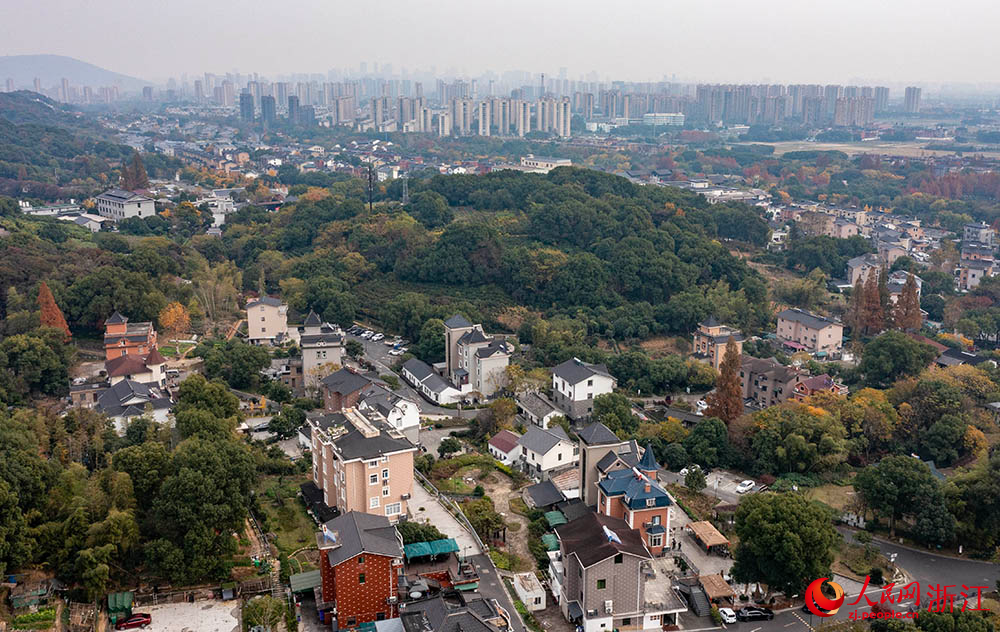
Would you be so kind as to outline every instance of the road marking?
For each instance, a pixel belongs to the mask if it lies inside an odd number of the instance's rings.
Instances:
[[[759,627],[752,630],[750,631],[753,632],[758,632],[763,628]]]
[[[793,623],[786,624],[784,627],[786,628],[798,624],[795,622],[791,622]]]

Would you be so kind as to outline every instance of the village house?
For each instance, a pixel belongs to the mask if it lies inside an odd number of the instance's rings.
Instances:
[[[810,313],[800,309],[788,309],[778,313],[776,336],[786,347],[794,351],[804,351],[819,355],[830,355],[839,354],[842,348],[843,336],[843,325],[838,321]]]
[[[848,388],[843,384],[837,382],[830,376],[826,373],[816,376],[812,376],[804,378],[795,385],[793,391],[793,398],[798,401],[804,401],[808,398],[817,393],[824,392],[828,392],[845,397],[848,393]]]
[[[558,410],[548,397],[541,393],[533,391],[517,397],[516,402],[520,415],[529,423],[544,428],[548,428],[551,420],[557,417],[563,416],[562,411]]]
[[[586,420],[592,416],[594,399],[600,395],[612,392],[617,385],[616,379],[612,377],[605,364],[590,364],[576,358],[572,358],[553,368],[552,381],[553,403],[573,421]]]
[[[514,432],[505,429],[496,433],[488,442],[488,451],[493,458],[505,465],[510,465],[514,463],[519,459],[521,452],[521,447],[519,443],[521,436]]]
[[[521,451],[519,458],[520,467],[527,473],[540,477],[548,477],[551,473],[571,468],[577,465],[579,457],[579,447],[571,441],[561,426],[555,425],[550,428],[546,429],[531,425],[518,440]]]
[[[670,546],[671,507],[675,504],[673,499],[657,480],[659,468],[651,447],[647,445],[641,460],[633,467],[610,470],[599,483],[597,511],[604,515],[622,519],[632,528],[640,530],[646,547],[656,557]]]
[[[320,569],[322,581],[321,602],[317,604],[318,611],[329,613],[333,618],[333,629],[352,630],[362,626],[373,629],[371,623],[397,618],[399,614],[398,596],[399,580],[403,570],[403,542],[396,529],[385,517],[357,511],[349,511],[323,524],[322,529],[316,536],[316,543],[320,553]]]
[[[343,347],[344,335],[340,328],[322,321],[315,312],[310,311],[301,328],[299,337],[302,362],[302,368],[303,380],[306,390],[318,389],[321,378],[328,373],[330,368],[339,368],[343,362],[344,349]]]
[[[501,336],[487,336],[479,324],[474,325],[462,316],[456,314],[445,321],[445,375],[450,382],[463,393],[475,392],[489,398],[497,391],[506,385],[506,371],[512,350],[509,344]]]
[[[288,340],[289,332],[287,322],[287,306],[279,300],[271,297],[263,296],[246,304],[248,339],[251,344],[258,344],[279,345]]]
[[[740,375],[744,400],[756,408],[761,409],[776,405],[788,399],[793,395],[795,386],[804,376],[801,370],[793,367],[783,365],[773,358],[763,359],[743,355],[740,370]]]
[[[147,356],[157,345],[157,334],[151,322],[130,323],[126,317],[116,311],[105,322],[104,344],[106,361],[126,355]]]
[[[634,442],[621,440],[606,426],[599,422],[594,422],[577,432],[579,443],[579,466],[580,496],[587,506],[596,506],[598,499],[598,484],[604,473],[600,466],[614,461],[621,454],[633,453]]]
[[[699,359],[705,360],[718,371],[723,360],[729,339],[732,338],[736,346],[737,353],[742,353],[742,347],[745,338],[740,331],[721,324],[713,317],[709,317],[706,321],[699,323],[698,328],[693,335],[693,355]]]

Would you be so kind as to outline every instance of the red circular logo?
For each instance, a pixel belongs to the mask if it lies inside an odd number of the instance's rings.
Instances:
[[[833,599],[828,598],[823,594],[822,589],[823,582],[829,579],[824,577],[814,580],[807,588],[805,592],[805,603],[810,612],[821,617],[828,617],[836,614],[844,600],[844,590],[839,584],[833,581],[829,581],[830,586],[834,589],[835,595]]]

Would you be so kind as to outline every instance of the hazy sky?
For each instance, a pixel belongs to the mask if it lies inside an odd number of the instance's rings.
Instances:
[[[264,73],[325,72],[331,68],[356,68],[360,61],[391,63],[396,70],[402,67],[475,74],[484,71],[524,70],[555,74],[565,66],[573,79],[595,70],[602,79],[656,80],[674,75],[683,79],[743,82],[995,82],[998,78],[1000,3],[986,0],[772,0],[763,3],[746,0],[507,0],[488,2],[445,0],[283,0],[0,0],[0,54],[56,53],[75,57],[112,70],[155,81],[187,73],[239,71]]]

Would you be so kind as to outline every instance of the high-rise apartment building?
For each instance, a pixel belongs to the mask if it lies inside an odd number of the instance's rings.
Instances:
[[[880,86],[874,88],[874,108],[876,113],[884,112],[888,109],[889,95],[889,88]]]
[[[261,119],[264,124],[267,125],[273,124],[277,119],[276,110],[276,104],[275,97],[270,95],[265,95],[261,97]]]
[[[287,116],[290,123],[295,124],[297,123],[299,116],[300,100],[297,95],[289,95],[287,103]]]
[[[242,92],[239,99],[240,117],[243,122],[254,122],[254,100],[252,95],[248,92]]]
[[[920,109],[921,92],[923,91],[918,87],[906,87],[904,98],[904,110],[908,113],[919,113]]]

